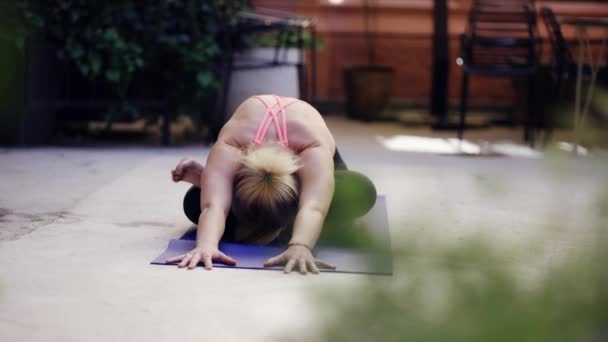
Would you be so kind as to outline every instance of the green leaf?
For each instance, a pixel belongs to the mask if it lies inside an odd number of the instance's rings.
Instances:
[[[25,39],[22,37],[17,37],[15,40],[16,45],[19,50],[22,50],[24,47],[25,43]]]
[[[110,28],[104,31],[104,38],[108,41],[112,41],[117,39],[118,37],[118,33],[115,28]]]
[[[124,50],[127,46],[127,45],[124,41],[120,36],[117,36],[113,43],[116,48],[120,50]]]
[[[219,53],[219,49],[217,45],[213,44],[215,45],[211,45],[207,46],[206,51],[206,53],[210,56],[212,56],[218,53]]]
[[[206,71],[199,71],[197,74],[197,81],[200,86],[204,87],[208,87],[212,85],[213,81],[213,76],[210,72]]]
[[[82,47],[82,46],[75,44],[69,44],[67,48],[67,49],[69,53],[72,57],[73,59],[77,59],[83,56],[84,54],[84,50]]]
[[[101,68],[101,64],[102,64],[101,58],[98,54],[94,52],[90,52],[88,55],[88,61],[90,65],[92,73],[96,76],[98,74]]]
[[[120,81],[121,76],[119,71],[113,70],[107,70],[105,74],[107,80],[112,82],[116,82]]]
[[[80,73],[86,77],[90,76],[89,75],[90,67],[86,64],[79,63],[78,65],[79,69],[82,72]]]

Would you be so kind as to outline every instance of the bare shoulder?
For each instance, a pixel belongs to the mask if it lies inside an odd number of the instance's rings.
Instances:
[[[241,150],[223,142],[218,141],[214,144],[209,153],[207,160],[205,171],[203,172],[204,178],[208,178],[219,179],[223,178],[232,179],[239,166],[241,158]]]
[[[239,134],[242,130],[243,120],[239,120],[232,117],[222,128],[219,133],[216,144],[226,145],[238,149],[242,148],[240,139],[239,138]]]
[[[294,122],[294,132],[293,137],[294,142],[298,138],[302,138],[298,151],[302,152],[311,148],[320,147],[324,148],[333,155],[335,148],[335,140],[322,116],[316,108],[304,101],[298,101],[288,108],[291,110],[290,117]]]
[[[289,138],[289,147],[297,153],[316,146],[325,146],[332,154],[335,148],[335,142],[322,116],[317,109],[307,102],[292,97],[281,97],[282,104],[286,106],[287,122],[287,127]],[[246,148],[255,137],[261,120],[263,120],[267,105],[272,105],[276,99],[271,95],[257,95],[249,98],[242,102],[219,133],[218,141],[240,149]],[[268,137],[275,137],[277,133],[272,124],[268,130]]]
[[[333,170],[333,155],[332,151],[325,146],[321,145],[317,145],[315,146],[311,146],[301,151],[298,155],[302,161],[302,165],[301,170],[304,172],[313,172],[320,167],[331,167]]]
[[[324,146],[317,146],[308,149],[300,153],[302,167],[298,170],[298,174],[301,184],[300,207],[308,207],[319,208],[321,211],[326,213],[330,205],[334,189],[333,162],[333,157],[330,152]]]

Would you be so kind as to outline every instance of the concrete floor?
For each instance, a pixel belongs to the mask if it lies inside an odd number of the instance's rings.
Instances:
[[[367,276],[342,274],[323,274],[319,276],[284,275],[279,272],[222,269],[185,271],[172,267],[152,266],[147,264],[162,251],[169,240],[181,234],[191,226],[181,211],[181,199],[188,185],[171,183],[169,171],[182,156],[192,156],[204,161],[208,150],[205,146],[172,147],[114,147],[74,148],[55,147],[0,150],[0,341],[188,341],[212,339],[219,341],[264,341],[313,332],[318,323],[315,319],[314,291],[326,287],[351,286]],[[499,245],[525,249],[525,241],[542,239],[542,249],[535,252],[534,262],[528,264],[533,271],[541,270],[561,255],[586,243],[587,229],[593,223],[595,200],[605,185],[605,158],[599,154],[589,157],[576,157],[567,154],[475,157],[400,151],[399,144],[388,149],[384,143],[398,136],[453,137],[453,132],[433,133],[425,128],[410,128],[388,123],[364,124],[330,116],[328,122],[337,139],[342,154],[350,168],[366,173],[375,182],[379,192],[387,195],[389,216],[394,245],[421,232],[453,243],[469,235],[490,237]],[[474,140],[520,140],[520,129],[494,129],[467,134]],[[406,272],[397,265],[395,275],[387,281],[402,277]]]

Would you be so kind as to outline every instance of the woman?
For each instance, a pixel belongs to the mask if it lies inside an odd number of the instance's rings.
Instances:
[[[200,262],[210,271],[213,261],[235,266],[236,260],[218,250],[219,240],[266,244],[290,235],[285,252],[266,260],[265,267],[284,265],[284,271],[289,274],[296,266],[302,274],[319,272],[318,267],[333,268],[329,263],[314,259],[313,250],[325,222],[336,222],[362,215],[375,204],[376,193],[372,183],[363,175],[347,170],[337,153],[334,139],[318,111],[304,101],[272,95],[262,95],[249,98],[243,102],[221,130],[217,141],[211,149],[205,167],[190,159],[183,159],[172,172],[173,181],[186,181],[193,184],[184,200],[184,208],[187,216],[198,225],[196,247],[188,253],[168,259],[167,263],[178,262],[178,267],[192,269]]]

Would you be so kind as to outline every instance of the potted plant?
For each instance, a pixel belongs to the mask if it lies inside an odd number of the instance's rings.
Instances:
[[[37,44],[25,44],[26,28],[32,27],[57,57],[48,62],[46,69],[66,69],[62,77],[69,78],[70,88],[69,96],[50,100],[61,100],[63,113],[74,112],[78,119],[97,120],[101,117],[107,121],[145,119],[155,123],[162,115],[164,132],[168,131],[170,119],[175,119],[177,114],[188,113],[201,125],[211,110],[204,107],[213,107],[214,94],[219,87],[218,65],[225,59],[226,50],[223,44],[223,30],[236,21],[236,13],[247,7],[247,1],[195,0],[153,1],[144,5],[137,0],[125,0],[118,2],[94,2],[79,0],[45,1],[30,0],[17,0],[15,10],[26,22],[15,28],[25,32],[18,36],[18,45],[24,46],[26,56],[28,45],[38,48]],[[105,108],[73,108],[72,103],[89,101]],[[37,84],[37,69],[32,68],[31,84]],[[140,113],[134,103],[148,103]],[[54,80],[56,88],[67,82]],[[168,143],[169,134],[164,134],[164,143]],[[151,108],[150,102],[159,108]]]
[[[393,74],[394,72],[392,68],[376,64],[376,47],[375,43],[376,37],[375,27],[376,15],[373,11],[372,0],[363,0],[364,23],[367,54],[368,59],[366,65],[352,67],[345,70],[344,74],[344,78],[346,105],[346,116],[352,118],[367,121],[381,118],[384,111],[389,104],[391,93]]]
[[[305,95],[301,93],[300,84],[300,77],[298,67],[300,63],[304,67],[304,53],[300,48],[322,48],[323,41],[313,36],[307,29],[299,32],[295,27],[284,31],[272,30],[264,33],[254,32],[247,38],[248,46],[234,56],[235,69],[231,76],[229,93],[227,102],[226,115],[230,115],[244,99],[250,96],[260,94],[274,94],[304,99]],[[263,64],[266,67],[258,67]]]

